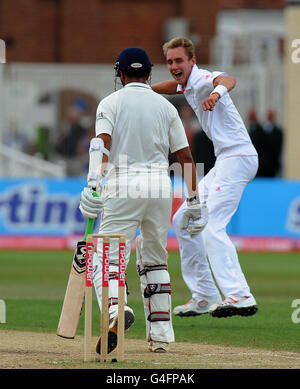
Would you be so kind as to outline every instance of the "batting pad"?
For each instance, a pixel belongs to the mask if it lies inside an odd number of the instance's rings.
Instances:
[[[148,341],[153,340],[165,342],[174,342],[174,333],[172,325],[171,308],[171,293],[161,293],[161,285],[170,285],[170,277],[167,268],[160,270],[145,271],[144,274],[140,275],[145,269],[142,260],[141,250],[142,244],[142,239],[139,235],[136,242],[136,249],[137,267],[140,277],[142,298],[143,298],[146,327],[146,337]],[[149,297],[145,297],[145,288],[159,292],[153,294]]]

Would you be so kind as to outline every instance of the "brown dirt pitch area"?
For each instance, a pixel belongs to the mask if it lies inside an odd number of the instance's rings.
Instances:
[[[170,352],[166,354],[149,353],[146,340],[136,339],[125,339],[125,362],[119,363],[111,363],[111,359],[116,355],[114,351],[110,354],[111,358],[106,363],[100,363],[96,352],[92,362],[83,363],[83,336],[78,336],[74,339],[64,339],[54,334],[0,330],[0,369],[84,369],[88,368],[95,369],[201,369],[300,369],[300,353],[284,351],[276,351],[238,347],[230,347],[226,346],[176,342],[171,344]],[[97,338],[93,337],[92,349],[97,342]]]
[[[226,346],[176,342],[171,344],[170,352],[166,354],[152,353],[147,350],[147,341],[138,339],[125,339],[125,362],[119,363],[111,363],[111,359],[105,363],[100,363],[96,352],[92,362],[83,363],[83,336],[77,336],[72,340],[59,337],[55,334],[0,330],[0,369],[300,369],[300,353],[284,351],[277,351],[239,347],[230,347]],[[97,337],[93,337],[93,348],[97,341]],[[111,357],[116,354],[113,350]]]

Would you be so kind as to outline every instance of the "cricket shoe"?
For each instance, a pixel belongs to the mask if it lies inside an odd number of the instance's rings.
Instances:
[[[197,300],[193,299],[189,300],[186,304],[174,307],[173,314],[177,316],[183,317],[194,316],[208,313],[209,309],[210,306],[216,304],[221,303],[221,299],[220,298],[208,299],[203,299],[205,298]]]
[[[151,340],[148,347],[149,351],[157,353],[168,353],[169,351],[169,343],[167,342],[155,341]]]
[[[228,297],[220,304],[214,304],[209,308],[209,312],[211,316],[220,318],[224,317],[228,317],[236,315],[245,316],[252,316],[257,312],[258,308],[255,300],[253,296],[246,296],[241,298],[233,297]]]
[[[116,315],[115,317],[111,318],[109,323],[108,340],[108,349],[107,354],[111,353],[117,346],[118,341],[117,337],[118,327],[118,316]],[[134,314],[131,308],[127,306],[126,306],[124,310],[124,328],[126,332],[131,326],[134,322],[135,318]],[[97,343],[96,347],[96,351],[99,355],[101,352],[101,337],[100,337]]]

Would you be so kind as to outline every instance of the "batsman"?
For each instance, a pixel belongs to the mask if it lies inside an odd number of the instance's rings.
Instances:
[[[198,234],[206,224],[206,207],[199,203],[196,172],[183,125],[174,106],[163,97],[153,91],[147,82],[150,76],[152,65],[147,53],[142,48],[130,47],[120,51],[115,64],[115,76],[120,79],[123,87],[102,100],[97,108],[94,144],[99,145],[91,150],[97,157],[89,168],[88,187],[82,192],[80,206],[82,214],[88,218],[95,217],[102,211],[100,203],[95,211],[95,202],[92,194],[94,189],[101,187],[101,196],[103,208],[99,234],[126,234],[126,267],[129,261],[132,244],[139,228],[141,232],[137,239],[137,270],[140,278],[146,325],[146,336],[149,350],[153,352],[169,352],[169,343],[174,342],[174,334],[171,317],[171,284],[167,261],[167,239],[170,222],[172,201],[172,187],[168,169],[168,158],[169,150],[176,154],[182,169],[188,192],[187,208],[182,217],[187,228]],[[109,296],[109,313],[110,321],[108,339],[108,353],[117,347],[118,306],[118,242],[112,242],[110,251]],[[101,311],[102,279],[102,245],[98,244],[97,252],[94,256],[94,285],[99,306]],[[126,304],[125,309],[125,330],[129,329],[135,320],[134,311]],[[95,349],[100,354],[101,346],[101,339],[99,339]],[[183,168],[186,163],[191,169]],[[125,301],[127,304],[127,295],[125,290]]]

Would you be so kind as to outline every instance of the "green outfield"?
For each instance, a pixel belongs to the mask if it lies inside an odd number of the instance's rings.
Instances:
[[[295,309],[291,306],[293,300],[300,299],[300,253],[240,253],[240,262],[247,279],[256,298],[259,308],[258,313],[252,317],[235,317],[223,319],[213,318],[208,315],[187,318],[173,317],[174,330],[177,341],[190,341],[205,344],[221,344],[235,346],[244,346],[274,350],[282,350],[300,352],[300,339],[299,335],[300,323],[293,323],[292,314]],[[51,252],[33,251],[2,251],[0,255],[0,298],[6,303],[6,323],[0,323],[0,329],[9,329],[42,332],[56,332],[59,317],[72,259],[72,251],[55,251]],[[130,290],[129,304],[135,311],[136,321],[128,333],[129,338],[145,338],[145,322],[141,298],[139,280],[135,266],[135,254],[133,253],[129,264],[127,278]],[[170,252],[169,257],[169,266],[173,291],[172,298],[173,306],[184,303],[190,298],[189,292],[181,277],[179,254]],[[99,334],[99,312],[96,300],[94,297],[93,322],[94,335]],[[77,333],[83,333],[83,316]]]

